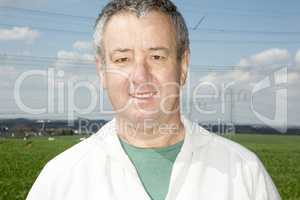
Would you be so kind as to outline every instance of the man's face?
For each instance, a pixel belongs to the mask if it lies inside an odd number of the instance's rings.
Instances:
[[[107,90],[108,96],[117,115],[134,124],[143,123],[147,120],[153,120],[156,122],[160,122],[169,118],[179,113],[179,103],[180,81],[185,82],[187,59],[188,55],[184,57],[182,62],[177,62],[177,52],[175,30],[168,17],[160,12],[152,11],[139,18],[134,14],[127,12],[114,15],[107,23],[103,36],[103,46],[105,54],[105,58],[106,68],[102,71],[100,70],[102,84]],[[97,64],[99,68],[101,62],[98,57]]]

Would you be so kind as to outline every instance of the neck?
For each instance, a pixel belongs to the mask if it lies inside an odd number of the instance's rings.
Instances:
[[[164,147],[175,144],[180,141],[184,139],[184,126],[180,118],[179,114],[168,118],[164,120],[145,120],[144,123],[133,124],[127,120],[121,117],[116,116],[116,124],[117,132],[120,138],[126,142],[134,146],[144,148],[155,148]]]

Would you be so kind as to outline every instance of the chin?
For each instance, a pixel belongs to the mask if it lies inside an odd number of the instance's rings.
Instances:
[[[149,122],[154,122],[158,120],[159,118],[159,113],[157,112],[153,113],[149,113],[137,111],[135,111],[128,115],[127,119],[129,119],[132,123],[137,124],[143,124]]]

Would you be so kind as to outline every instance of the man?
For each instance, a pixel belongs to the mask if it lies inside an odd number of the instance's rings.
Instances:
[[[212,200],[276,200],[281,199],[270,177],[259,160],[254,154],[237,144],[208,132],[186,118],[180,115],[179,102],[180,89],[186,81],[189,58],[189,46],[188,31],[183,18],[170,0],[113,0],[104,7],[96,22],[95,43],[97,49],[96,62],[101,81],[101,86],[105,88],[113,108],[116,114],[114,119],[102,127],[95,135],[64,152],[52,160],[45,166],[28,195],[27,200],[100,200],[122,199],[155,200],[189,200],[193,199]]]

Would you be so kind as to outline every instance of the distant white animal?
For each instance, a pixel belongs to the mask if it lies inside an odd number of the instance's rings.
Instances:
[[[50,137],[48,137],[48,141],[54,141],[55,139],[56,138]]]

